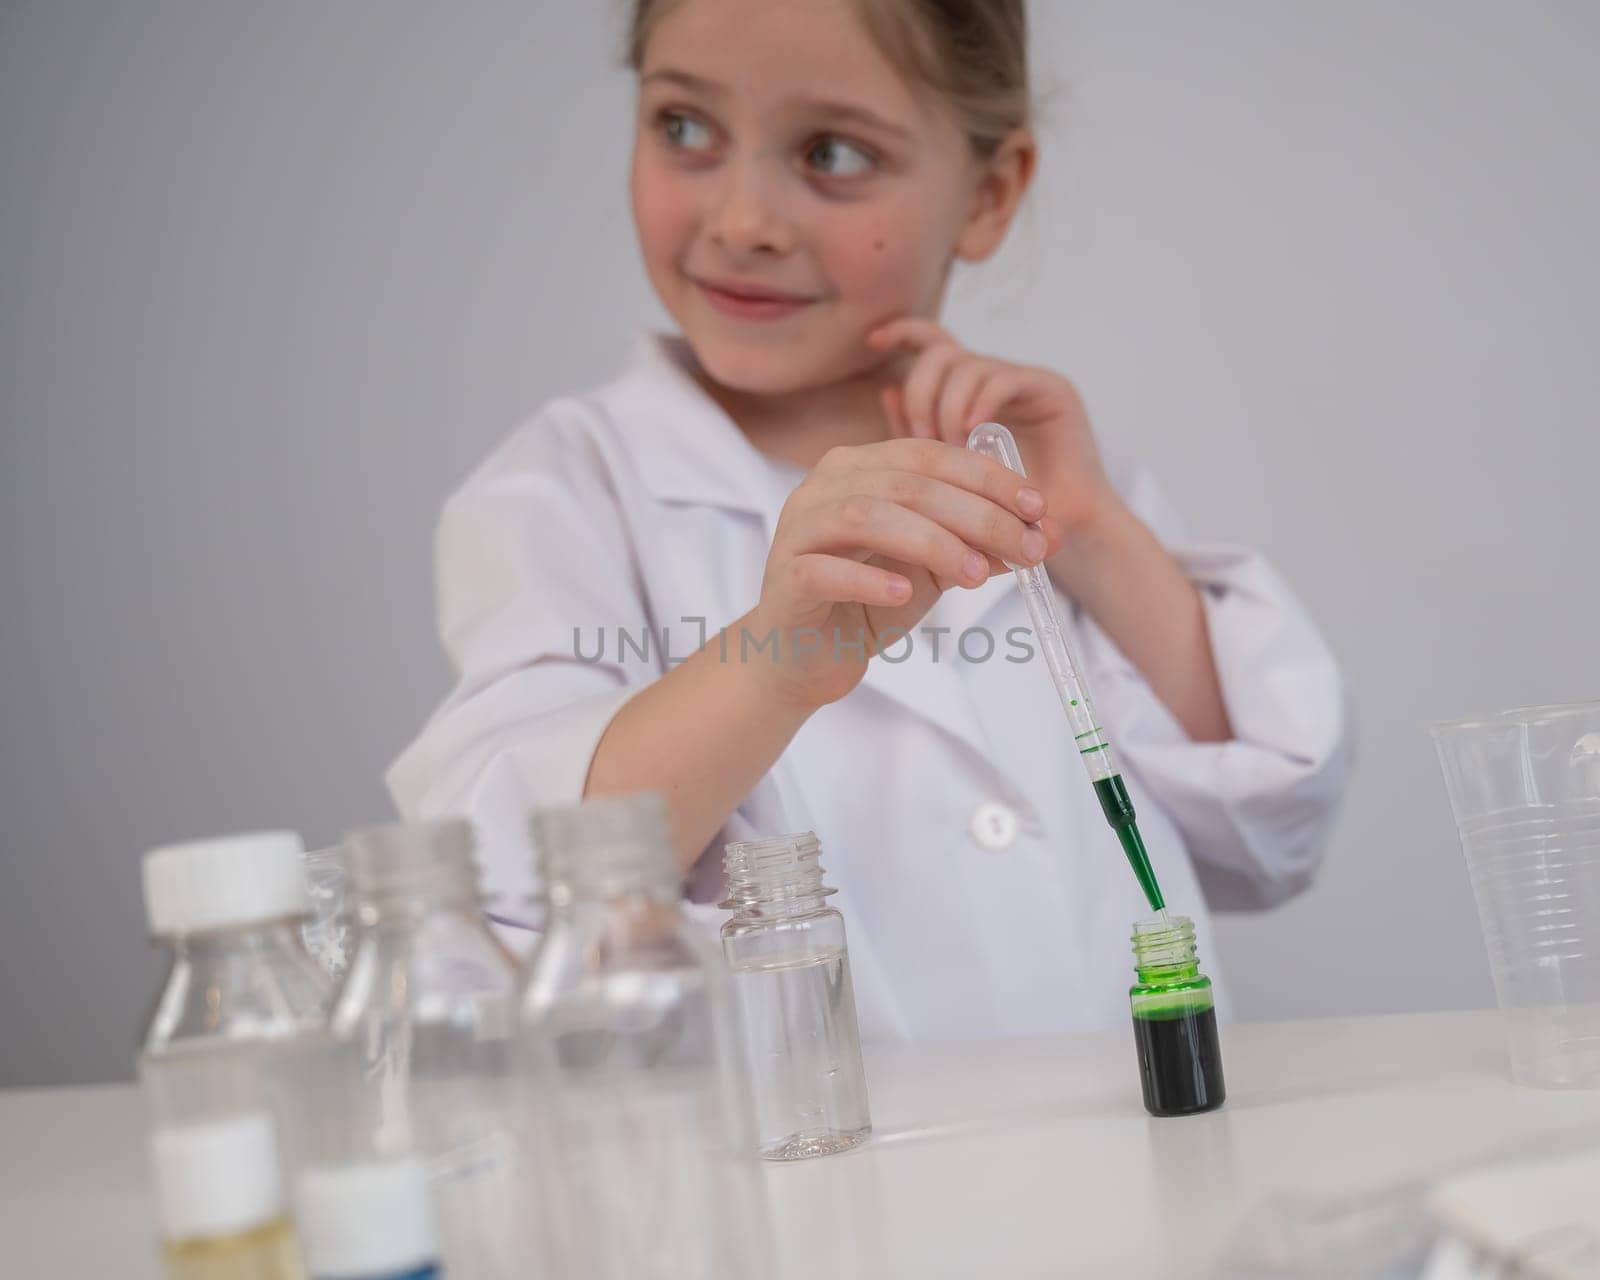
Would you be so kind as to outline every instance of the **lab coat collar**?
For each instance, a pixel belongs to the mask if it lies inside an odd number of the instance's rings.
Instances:
[[[716,506],[770,517],[769,532],[783,501],[773,505],[774,471],[722,408],[704,391],[691,372],[695,359],[684,339],[674,336],[652,334],[639,337],[617,393],[622,403],[616,424],[625,431],[644,486],[662,501]]]
[[[644,484],[655,497],[666,501],[717,506],[764,517],[770,541],[789,490],[768,462],[693,376],[694,356],[681,336],[648,333],[637,340],[620,391],[628,405],[617,415],[618,425],[630,433],[630,444]],[[952,642],[961,631],[975,624],[1014,588],[1011,576],[1002,573],[976,589],[953,588],[942,596],[923,624],[952,627]]]
[[[622,402],[614,420],[627,434],[642,484],[657,498],[666,502],[707,505],[748,513],[763,519],[769,545],[791,488],[691,374],[694,357],[683,338],[648,334],[639,339],[618,392]],[[901,663],[878,658],[869,663],[863,683],[877,693],[904,705],[966,744],[986,765],[993,758],[965,680],[960,678],[958,644],[960,632],[979,623],[1015,587],[1010,575],[998,575],[976,589],[952,588],[940,598],[909,638],[914,652]],[[950,628],[938,638],[938,662],[932,661],[933,637],[922,628]],[[905,640],[891,651],[905,653]]]

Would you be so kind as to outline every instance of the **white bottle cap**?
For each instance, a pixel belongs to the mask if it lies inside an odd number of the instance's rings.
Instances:
[[[307,914],[312,909],[303,866],[304,846],[299,836],[289,831],[262,831],[163,846],[146,852],[143,863],[144,893],[149,931],[157,936],[197,932]]]
[[[426,1168],[420,1157],[404,1157],[307,1168],[296,1179],[294,1201],[296,1224],[306,1268],[312,1276],[363,1277],[389,1276],[422,1270],[436,1263],[439,1255]]]
[[[263,1110],[206,1122],[158,1129],[150,1138],[151,1163],[162,1239],[173,1242],[230,1236],[257,1228],[284,1215],[285,1205],[274,1130],[270,1116]]]

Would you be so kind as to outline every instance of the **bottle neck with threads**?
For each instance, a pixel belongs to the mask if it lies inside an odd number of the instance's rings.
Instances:
[[[471,824],[463,818],[448,818],[424,823],[383,825],[356,832],[349,837],[346,850],[355,917],[363,928],[413,921],[428,913],[441,910],[476,915],[480,903]]]
[[[825,910],[825,899],[837,891],[823,883],[823,869],[819,862],[820,844],[814,832],[808,832],[769,839],[729,843],[725,849],[724,864],[728,887],[726,899],[719,906],[734,913],[732,923],[743,924],[808,915]]]
[[[552,1009],[587,1008],[580,1018],[606,1019],[650,990],[663,999],[661,988],[617,984],[618,975],[648,971],[655,981],[673,972],[698,989],[710,967],[703,932],[691,926],[681,908],[681,883],[665,797],[647,792],[597,798],[572,806],[536,809],[530,826],[545,907],[545,928],[530,964],[522,1003],[525,1018],[548,1028]]]
[[[567,915],[586,904],[634,901],[661,904],[677,903],[683,878],[677,866],[666,799],[657,793],[637,793],[591,800],[580,805],[536,810],[531,826],[545,898],[552,916]]]
[[[1135,992],[1154,992],[1208,988],[1211,982],[1200,971],[1194,924],[1188,917],[1172,915],[1164,918],[1159,916],[1137,922],[1133,928],[1132,941],[1136,977]]]

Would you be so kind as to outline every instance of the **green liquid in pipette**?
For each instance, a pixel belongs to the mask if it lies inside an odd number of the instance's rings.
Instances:
[[[1152,910],[1162,913],[1165,909],[1164,899],[1152,868],[1138,828],[1134,809],[1120,774],[1093,781],[1093,785],[1107,820],[1114,830]]]

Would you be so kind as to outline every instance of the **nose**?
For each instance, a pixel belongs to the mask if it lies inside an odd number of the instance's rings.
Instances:
[[[759,164],[748,161],[728,166],[708,226],[713,240],[729,254],[782,256],[794,248],[793,228],[782,215],[771,189],[771,176],[763,173]]]

